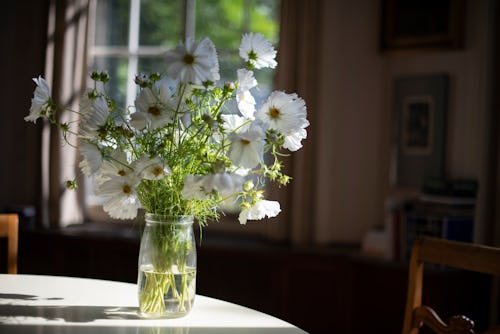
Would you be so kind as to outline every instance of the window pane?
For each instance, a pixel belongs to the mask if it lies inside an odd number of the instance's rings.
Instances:
[[[149,45],[162,46],[169,49],[174,47],[181,41],[183,29],[183,17],[184,13],[183,6],[184,0],[141,0],[140,27],[139,45]]]
[[[243,13],[242,0],[205,0],[196,2],[196,33],[197,39],[208,36],[219,49],[235,50],[239,47],[239,43],[238,39],[235,40],[234,36],[240,36],[243,29]]]
[[[270,40],[273,45],[277,46],[279,39],[279,29],[280,11],[279,13],[280,4],[280,0],[246,0],[246,8],[250,13],[250,18],[249,31],[259,32],[266,36]]]
[[[130,0],[108,0],[106,1],[97,1],[96,15],[95,40],[95,44],[99,46],[111,46],[128,45],[129,20]]]
[[[275,45],[277,45],[279,34],[279,0],[204,0],[196,2],[196,33],[197,39],[207,35],[219,48],[237,50],[241,41],[237,37],[236,41],[234,36],[240,36],[245,32],[257,32],[261,33],[265,36]]]
[[[127,82],[127,78],[128,58],[124,57],[118,57],[103,56],[99,57],[94,57],[94,61],[91,67],[92,70],[103,71],[107,71],[112,79],[106,84],[106,91],[116,102],[116,107],[125,107],[126,102]]]
[[[238,52],[243,33],[250,32],[260,33],[270,40],[273,45],[277,48],[279,36],[279,0],[205,0],[196,2],[196,38],[200,39],[207,36],[213,41],[217,49],[219,56],[220,73],[222,81],[236,81],[236,69],[241,68],[243,64]],[[260,88],[252,91],[258,105],[269,95],[273,87],[275,71],[271,69],[260,69],[254,72]]]
[[[220,74],[222,82],[232,81],[236,81],[236,70],[242,67],[242,61],[237,52],[232,51],[230,52],[224,52],[224,50],[220,50],[219,46],[216,43],[217,52],[218,50],[219,62]]]
[[[161,74],[164,74],[166,69],[166,65],[165,58],[161,56],[157,57],[141,57],[139,58],[138,69],[138,73],[148,73],[157,72]]]

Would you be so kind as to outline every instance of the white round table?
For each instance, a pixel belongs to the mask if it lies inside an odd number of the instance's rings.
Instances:
[[[242,306],[203,296],[197,294],[193,309],[186,317],[174,319],[160,319],[156,320],[142,319],[137,316],[137,289],[135,284],[101,280],[52,276],[26,275],[8,275],[0,274],[0,334],[33,333],[41,334],[48,333],[79,333],[162,334],[186,334],[211,333],[215,334],[258,333],[284,333],[297,334],[306,332],[286,322],[271,316]]]

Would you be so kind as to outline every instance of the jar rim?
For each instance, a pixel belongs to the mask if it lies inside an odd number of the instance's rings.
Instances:
[[[149,213],[145,213],[145,219],[146,223],[165,223],[183,225],[188,225],[193,224],[194,220],[194,216],[190,215],[168,215]]]

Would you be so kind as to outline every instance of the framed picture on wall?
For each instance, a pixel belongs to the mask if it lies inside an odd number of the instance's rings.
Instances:
[[[404,154],[409,155],[428,155],[432,153],[434,138],[433,132],[435,117],[434,118],[435,108],[434,97],[431,95],[411,95],[404,97],[402,108],[401,133],[401,149]]]
[[[400,50],[439,49],[458,49],[463,47],[465,23],[465,0],[382,0],[382,13],[381,46],[383,51]]]
[[[430,75],[404,76],[394,79],[394,118],[395,134],[393,142],[395,155],[393,158],[395,171],[393,171],[395,186],[405,188],[420,189],[427,178],[440,178],[444,176],[446,142],[446,125],[448,102],[448,76],[444,74],[434,74]]]

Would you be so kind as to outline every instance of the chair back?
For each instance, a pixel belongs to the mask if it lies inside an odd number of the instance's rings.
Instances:
[[[500,276],[500,248],[490,247],[481,245],[428,237],[423,237],[416,240],[413,244],[409,267],[408,287],[407,298],[402,334],[417,334],[424,324],[435,333],[454,333],[459,334],[474,333],[474,322],[464,315],[453,316],[449,319],[449,323],[445,323],[437,313],[429,306],[422,305],[424,263],[429,263],[447,266],[496,276]],[[500,327],[496,327],[487,331],[488,334],[500,334]]]
[[[0,237],[7,237],[7,273],[12,274],[17,274],[18,247],[18,214],[0,214]]]

